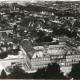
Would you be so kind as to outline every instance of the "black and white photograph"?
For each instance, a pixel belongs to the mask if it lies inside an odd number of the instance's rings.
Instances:
[[[63,79],[61,80],[70,79],[68,80],[80,79],[80,1],[78,0],[0,0],[0,79],[34,79],[41,79],[45,80],[46,79]]]

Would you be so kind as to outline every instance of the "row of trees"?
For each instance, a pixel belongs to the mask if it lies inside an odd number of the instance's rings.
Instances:
[[[31,74],[25,73],[25,71],[18,66],[16,66],[14,67],[9,75],[6,75],[6,72],[3,70],[2,70],[0,78],[3,79],[69,79],[69,78],[80,79],[80,62],[76,64],[73,64],[71,72],[68,74],[68,78],[63,75],[63,74],[60,70],[60,66],[59,65],[55,63],[51,64],[48,65],[48,67],[41,69],[40,69],[35,73],[29,73]]]
[[[56,36],[56,35],[60,36],[64,35],[70,37],[70,38],[75,37],[77,36],[77,32],[75,30],[71,31],[70,31],[66,28],[58,28],[60,29],[56,28],[53,28],[53,32],[49,35],[53,35]],[[40,38],[36,39],[36,42],[52,42],[54,40],[50,37],[52,36],[46,36],[46,32],[45,31],[41,31],[41,29],[39,32],[35,32],[35,34]]]
[[[58,64],[54,63],[53,64],[49,64],[47,68],[40,69],[35,73],[34,78],[37,79],[66,79],[66,78],[60,70],[60,66]]]
[[[69,37],[76,37],[77,35],[76,31],[74,30],[75,31],[70,31],[66,28],[61,28],[59,29],[55,28],[57,29],[53,29],[53,33],[51,34],[62,36],[60,35],[65,35]]]
[[[14,79],[32,79],[30,78],[35,79],[58,79],[56,78],[61,79],[66,78],[66,76],[65,78],[63,74],[60,70],[60,66],[58,64],[54,63],[53,64],[49,64],[47,68],[40,69],[35,73],[29,73],[31,74],[25,73],[25,71],[18,66],[15,66],[11,72],[12,73],[7,76],[5,71],[3,70],[2,69],[1,78]]]
[[[71,78],[78,79],[80,79],[80,62],[76,64],[74,64],[72,65],[72,69],[70,73],[67,75]]]

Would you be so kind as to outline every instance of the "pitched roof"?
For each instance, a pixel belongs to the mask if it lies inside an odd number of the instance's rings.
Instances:
[[[12,39],[8,37],[4,37],[4,42],[12,42]]]
[[[32,47],[27,40],[23,40],[21,44],[21,45],[26,52],[29,58],[31,59],[34,54],[35,51]]]
[[[67,44],[69,44],[74,47],[76,47],[80,46],[80,43],[77,41],[73,39],[70,38],[66,40]]]

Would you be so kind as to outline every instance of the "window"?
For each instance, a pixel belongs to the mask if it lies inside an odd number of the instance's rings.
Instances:
[[[35,61],[35,59],[30,60],[33,61]]]
[[[53,59],[55,57],[50,57]]]
[[[56,58],[55,55],[54,58]]]
[[[43,60],[46,60],[44,57]]]
[[[79,57],[79,55],[76,56]]]
[[[70,58],[70,56],[67,57]]]
[[[66,67],[67,66],[70,64],[66,63]]]
[[[77,57],[77,56],[78,55],[74,56]]]
[[[76,60],[74,59],[71,61],[74,62]]]
[[[48,60],[48,58],[45,59]]]
[[[35,59],[36,62],[38,59]]]
[[[62,60],[59,61],[62,62]]]

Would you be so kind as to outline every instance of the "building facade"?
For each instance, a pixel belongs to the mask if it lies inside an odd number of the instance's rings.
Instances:
[[[26,40],[23,41],[23,44],[25,41],[25,46],[28,45],[26,49],[26,46],[25,49],[23,48],[24,44],[22,45],[21,45],[23,50],[24,50],[25,53],[28,58],[27,59],[29,60],[25,60],[28,62],[31,69],[37,69],[47,67],[49,63],[54,63],[55,62],[59,64],[61,66],[72,66],[72,64],[78,63],[80,60],[79,43],[70,39],[66,39],[65,44],[60,44],[60,42],[55,44],[55,42],[49,43],[45,43],[41,44],[43,43],[39,44],[38,43],[32,44],[28,44],[28,41]],[[73,43],[74,42],[76,43]]]

